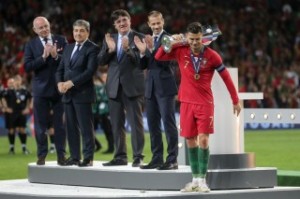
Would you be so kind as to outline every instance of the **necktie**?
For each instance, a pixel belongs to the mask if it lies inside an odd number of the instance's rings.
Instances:
[[[158,36],[154,36],[154,48],[157,49],[158,47]]]
[[[122,55],[123,51],[122,46],[122,38],[119,40],[121,40],[119,44],[119,47],[117,53],[117,58],[119,62]]]
[[[45,43],[46,45],[48,41],[48,40],[47,36],[46,38],[43,38],[43,40]]]
[[[76,44],[77,48],[75,52],[73,54],[71,58],[71,64],[75,63],[74,62],[77,58],[80,51],[80,46],[82,45],[78,44],[77,45]]]

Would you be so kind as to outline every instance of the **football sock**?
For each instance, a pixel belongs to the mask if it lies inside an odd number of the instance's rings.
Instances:
[[[21,144],[25,144],[26,145],[27,138],[27,134],[25,133],[20,133],[19,131],[18,136],[19,134],[19,138],[21,142]]]
[[[199,177],[200,173],[200,171],[198,156],[199,156],[198,153],[198,147],[193,147],[195,148],[188,148],[189,161],[192,173],[193,178],[195,178]]]
[[[15,134],[14,133],[10,134],[12,133],[8,133],[9,144],[14,146],[15,142]]]
[[[199,163],[200,177],[204,178],[207,172],[208,165],[209,155],[209,148],[205,149],[203,149],[199,147]]]

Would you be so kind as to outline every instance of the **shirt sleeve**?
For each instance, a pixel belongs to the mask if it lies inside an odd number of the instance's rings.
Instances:
[[[234,85],[231,77],[228,71],[223,64],[218,68],[222,67],[222,70],[220,71],[216,70],[218,71],[226,86],[229,92],[234,105],[238,104],[239,100],[238,94],[236,89]]]
[[[214,65],[216,66],[215,69],[219,74],[224,82],[230,94],[233,104],[235,105],[239,103],[239,99],[238,95],[237,90],[235,87],[229,72],[226,68],[222,61],[222,59],[219,54],[218,55],[215,51],[214,56]]]
[[[155,59],[158,61],[166,61],[173,60],[177,59],[175,57],[175,52],[173,49],[170,53],[166,53],[163,49],[163,47],[159,47],[155,55]]]

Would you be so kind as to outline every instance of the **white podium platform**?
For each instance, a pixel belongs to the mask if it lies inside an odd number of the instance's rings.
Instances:
[[[165,171],[158,171],[154,169],[146,171],[138,168],[132,168],[131,165],[125,166],[103,167],[101,162],[96,161],[94,167],[81,168],[74,166],[64,167],[56,165],[56,162],[46,162],[46,166],[38,166],[34,163],[28,164],[28,179],[0,181],[0,198],[3,199],[99,199],[128,199],[149,198],[178,199],[252,199],[256,198],[271,199],[299,199],[300,191],[300,187],[281,187],[263,188],[241,189],[213,190],[208,193],[182,193],[175,187],[185,183],[190,180],[191,174],[187,166],[179,166],[179,170]],[[230,180],[236,182],[237,177]],[[229,180],[227,183],[231,183]]]

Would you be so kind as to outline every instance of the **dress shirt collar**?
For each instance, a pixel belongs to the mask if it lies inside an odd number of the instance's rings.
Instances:
[[[122,37],[127,36],[127,38],[130,32],[129,30],[125,35],[120,35],[122,34],[118,33],[118,40],[121,40]]]
[[[86,40],[80,43],[76,42],[75,44],[75,48],[79,43],[80,45],[80,50],[84,44],[88,39],[86,39]]]
[[[157,38],[159,39],[164,31],[163,29],[159,34],[155,35],[155,34],[152,35],[154,39],[155,36],[159,37]]]
[[[49,37],[48,35],[47,38],[47,43],[52,44],[53,44],[52,38],[50,33]],[[43,37],[39,37],[41,41],[43,44],[44,46],[45,44],[45,42]]]

